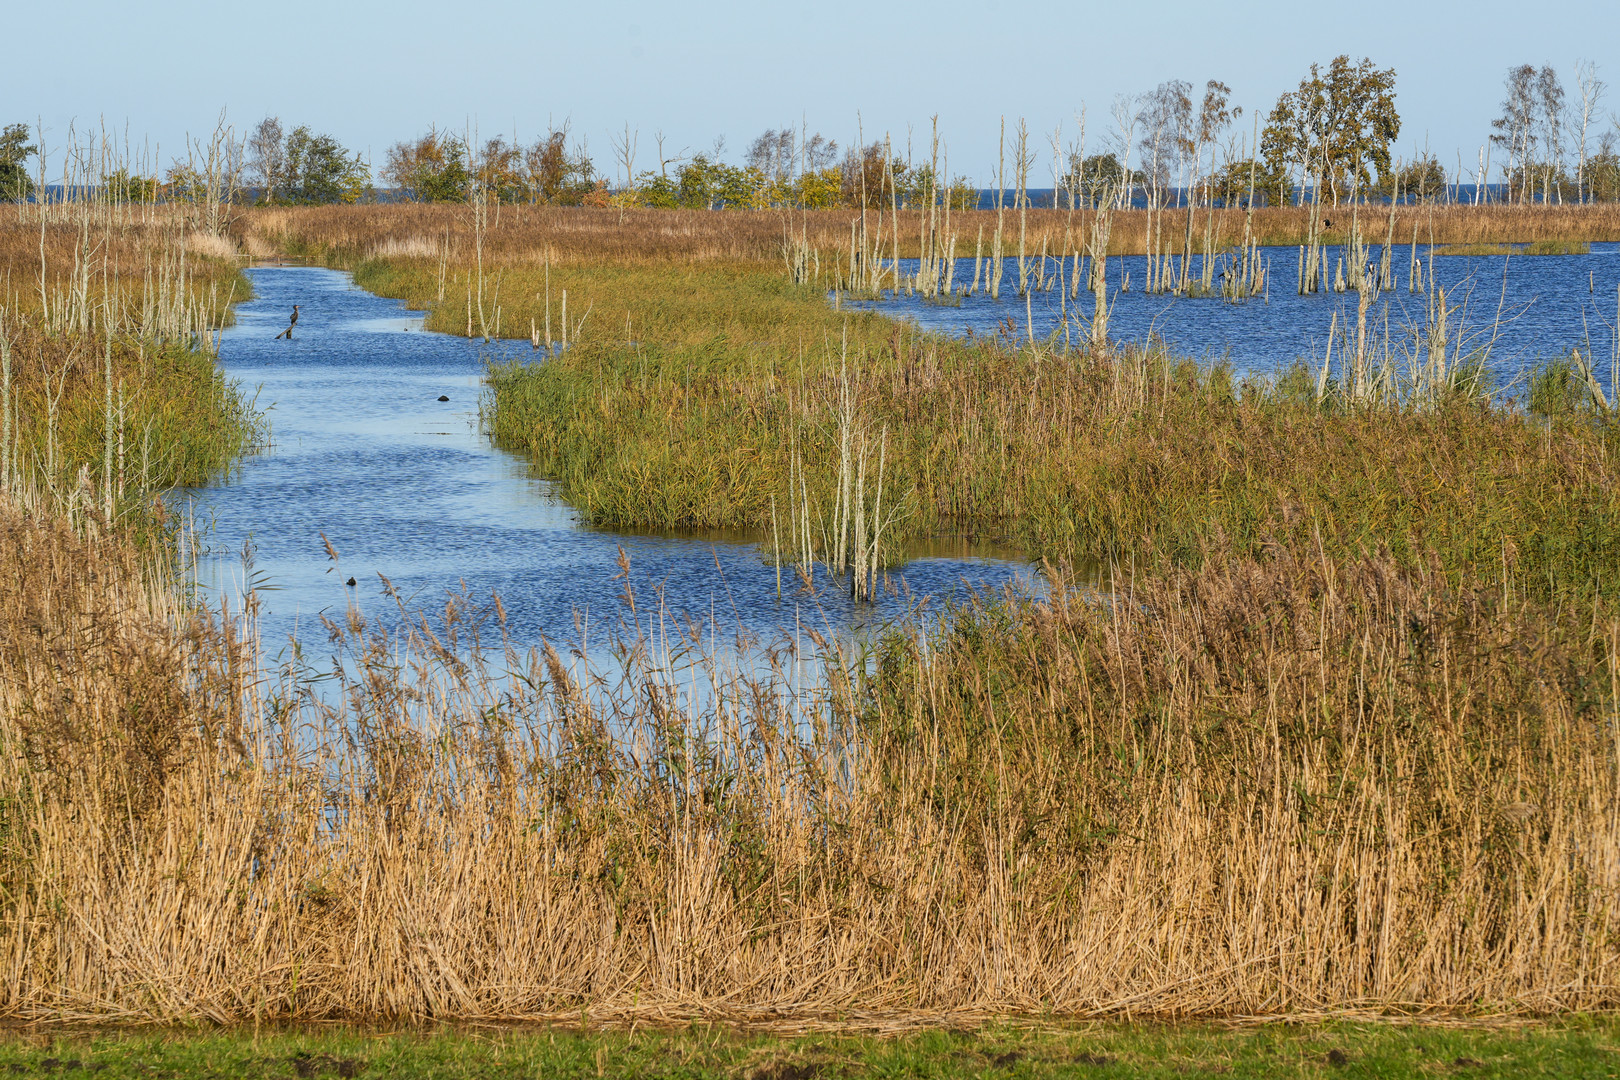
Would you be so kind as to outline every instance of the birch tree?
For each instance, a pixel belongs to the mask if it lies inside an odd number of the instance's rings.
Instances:
[[[1505,95],[1502,105],[1502,115],[1492,123],[1491,142],[1507,151],[1508,161],[1504,168],[1511,190],[1517,189],[1520,202],[1528,201],[1532,160],[1534,156],[1537,124],[1536,71],[1532,65],[1524,64],[1510,68],[1504,81]]]
[[[1576,78],[1580,102],[1578,139],[1577,182],[1577,199],[1584,204],[1589,199],[1586,178],[1590,129],[1606,90],[1606,84],[1597,74],[1595,63],[1588,60],[1577,62]]]

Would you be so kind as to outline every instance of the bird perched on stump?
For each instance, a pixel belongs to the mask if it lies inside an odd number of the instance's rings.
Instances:
[[[277,339],[284,338],[291,339],[292,332],[298,321],[299,315],[299,305],[295,304],[290,319],[290,323],[287,329],[277,335]]]

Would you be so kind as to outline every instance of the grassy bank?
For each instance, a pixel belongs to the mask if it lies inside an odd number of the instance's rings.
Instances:
[[[488,209],[488,253],[495,262],[551,257],[564,263],[578,259],[632,263],[650,260],[680,263],[782,262],[782,242],[790,231],[821,253],[824,273],[838,253],[847,251],[858,210],[840,209],[791,214],[778,211],[731,211],[619,209],[517,205]],[[243,249],[265,254],[278,252],[349,267],[368,257],[437,256],[447,244],[464,259],[474,245],[472,215],[465,206],[407,205],[258,209],[246,210],[231,227]],[[1406,206],[1395,208],[1395,242],[1445,245],[1620,241],[1620,208],[1613,204],[1555,206]],[[1027,255],[1058,255],[1089,237],[1094,215],[1088,210],[1030,209],[1025,222]],[[1253,234],[1263,245],[1297,246],[1310,240],[1310,207],[1260,207],[1253,213]],[[1194,210],[1194,250],[1202,249],[1207,224],[1217,251],[1242,242],[1246,211],[1233,209]],[[998,216],[992,211],[952,212],[950,229],[957,237],[956,256],[971,259],[981,239],[985,255],[990,254]],[[1140,255],[1148,250],[1150,215],[1143,209],[1114,212],[1108,253]],[[926,209],[899,212],[898,249],[902,258],[918,256],[928,217]],[[1169,209],[1152,219],[1160,251],[1167,244],[1178,253],[1186,225],[1185,210]],[[1329,222],[1318,238],[1329,244],[1345,243],[1352,219],[1350,206],[1323,208]],[[1361,230],[1376,242],[1388,226],[1388,207],[1370,206],[1358,210]],[[1004,253],[1015,256],[1020,215],[1010,209],[1003,215]],[[884,254],[894,251],[893,212],[883,209]],[[869,210],[868,231],[877,236],[878,210]]]
[[[199,485],[224,472],[262,435],[262,421],[217,367],[212,352],[185,346],[100,333],[49,335],[25,323],[10,328],[11,379],[4,392],[13,412],[0,453],[9,456],[13,476],[55,488],[76,482],[82,468],[98,489],[109,479],[118,497],[146,494],[177,485]]]
[[[1543,1026],[1481,1027],[1334,1024],[1238,1027],[1096,1025],[1077,1028],[986,1028],[905,1032],[885,1037],[832,1034],[786,1036],[709,1027],[593,1032],[567,1029],[259,1032],[209,1033],[41,1033],[0,1041],[0,1067],[31,1074],[89,1069],[107,1080],[157,1076],[186,1080],[216,1077],[438,1077],[447,1080],[491,1076],[744,1078],[748,1080],[810,1080],[848,1076],[979,1077],[1087,1076],[1162,1078],[1216,1074],[1238,1078],[1405,1077],[1416,1075],[1605,1077],[1614,1073],[1616,1031],[1607,1021]]]
[[[0,484],[38,495],[69,514],[92,507],[105,516],[146,515],[148,496],[171,486],[201,484],[223,472],[263,435],[262,420],[215,365],[216,333],[231,320],[231,303],[249,297],[250,287],[223,240],[190,232],[182,211],[141,207],[141,218],[127,220],[111,207],[73,204],[39,211],[28,207],[0,206],[0,257],[8,263],[7,292],[0,300]]]
[[[1445,256],[1479,256],[1512,255],[1545,256],[1577,254],[1589,254],[1591,245],[1584,241],[1554,239],[1523,244],[1501,243],[1484,243],[1441,245],[1434,248],[1433,254]]]
[[[1458,393],[1427,408],[1323,406],[1307,373],[1281,386],[1236,384],[1230,377],[1152,350],[1034,357],[993,343],[960,345],[898,331],[887,346],[855,345],[845,368],[837,341],[821,341],[802,356],[770,348],[581,346],[545,364],[493,372],[496,440],[526,454],[590,520],[612,526],[772,528],[773,508],[788,553],[805,530],[821,552],[839,498],[843,433],[852,429],[872,447],[882,438],[892,540],[949,532],[1007,537],[1035,557],[1196,566],[1213,550],[1255,554],[1272,545],[1350,554],[1387,548],[1405,563],[1433,555],[1453,574],[1504,576],[1582,593],[1596,589],[1620,554],[1620,491],[1613,465],[1619,428],[1579,414],[1547,423]],[[856,408],[847,422],[841,412],[845,387]]]

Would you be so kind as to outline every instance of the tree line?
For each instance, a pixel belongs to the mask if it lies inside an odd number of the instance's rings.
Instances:
[[[1471,200],[1558,203],[1620,200],[1620,119],[1604,109],[1607,87],[1590,60],[1576,64],[1572,94],[1552,66],[1516,65],[1506,74],[1501,111],[1470,170],[1459,156],[1454,172],[1426,149],[1402,160],[1396,153],[1401,127],[1394,70],[1341,54],[1324,65],[1313,63],[1298,85],[1247,124],[1226,83],[1211,78],[1199,92],[1186,80],[1171,79],[1144,93],[1116,95],[1104,123],[1090,126],[1082,109],[1066,139],[1062,126],[1050,135],[1054,203],[1071,206],[1201,203],[1208,206],[1359,200],[1454,200],[1466,175],[1474,187]],[[238,140],[222,126],[201,166],[194,153],[157,176],[115,167],[100,177],[102,194],[121,201],[204,200],[290,205],[399,199],[456,203],[478,198],[514,203],[704,209],[912,205],[944,201],[964,210],[980,204],[980,185],[964,175],[948,176],[936,152],[925,163],[887,138],[848,145],[789,125],[765,131],[747,144],[738,163],[727,162],[723,137],[704,150],[672,149],[660,131],[646,150],[629,126],[612,140],[612,164],[602,167],[564,123],[530,143],[429,129],[388,149],[374,184],[372,163],[333,137],[271,116]],[[23,200],[35,193],[26,162],[39,151],[26,123],[0,130],[0,200]],[[1025,199],[1038,151],[1020,122],[1010,146],[1004,129],[992,190]]]

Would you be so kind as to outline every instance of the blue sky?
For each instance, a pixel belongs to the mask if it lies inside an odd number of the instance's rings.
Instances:
[[[1572,92],[1575,61],[1595,59],[1604,78],[1620,87],[1620,4],[1583,0],[1543,6],[1485,0],[1469,5],[1398,4],[1361,7],[1259,3],[1063,4],[1005,9],[947,1],[924,5],[829,2],[788,6],[626,1],[614,5],[283,0],[275,4],[173,2],[157,6],[89,0],[70,9],[77,28],[64,35],[35,28],[60,18],[18,5],[3,17],[9,41],[0,75],[0,123],[42,118],[50,145],[60,145],[71,119],[82,129],[101,124],[161,147],[164,163],[193,135],[210,130],[221,107],[240,129],[270,114],[329,133],[380,163],[388,145],[436,125],[532,138],[550,123],[568,120],[603,167],[612,161],[610,138],[628,122],[639,135],[638,169],[654,166],[654,132],[663,130],[669,149],[703,150],[724,134],[731,160],[764,128],[804,123],[845,145],[854,140],[858,112],[869,138],[888,132],[922,152],[930,116],[939,114],[953,171],[987,182],[994,168],[998,119],[1024,117],[1045,138],[1060,121],[1072,137],[1075,113],[1085,104],[1092,150],[1115,93],[1145,91],[1166,78],[1222,79],[1247,111],[1265,110],[1308,69],[1342,52],[1397,69],[1402,157],[1426,142],[1450,168],[1472,168],[1502,96],[1502,76],[1511,63],[1554,64]],[[1050,178],[1048,149],[1032,182]],[[1620,111],[1620,88],[1606,107]]]

